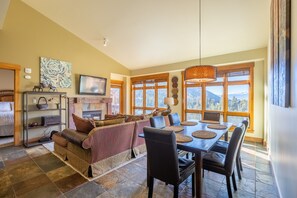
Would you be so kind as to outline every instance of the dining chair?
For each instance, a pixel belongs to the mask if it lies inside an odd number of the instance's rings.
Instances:
[[[153,116],[155,117],[151,117],[150,120],[151,127],[157,128],[161,129],[159,128],[162,128],[166,127],[166,124],[164,116]]]
[[[192,175],[192,192],[193,198],[195,195],[195,162],[192,160],[178,157],[175,133],[172,131],[163,130],[150,127],[144,127],[144,134],[147,150],[147,168],[149,191],[148,198],[152,197],[153,193],[154,181],[155,178],[160,180],[166,183],[174,186],[174,198],[178,198],[178,193],[179,185],[191,175]]]
[[[241,149],[244,139],[248,126],[249,123],[248,120],[243,120],[242,123],[244,128],[243,137],[240,143],[239,149],[238,152],[236,159],[236,165],[238,177],[241,181],[242,178],[240,170],[241,171],[243,171],[241,159]],[[219,142],[218,140],[214,146],[213,146],[211,150],[217,152],[225,154],[226,153],[229,146],[229,143],[227,141],[219,140]]]
[[[203,120],[220,121],[220,112],[204,112],[203,116]]]
[[[211,151],[206,153],[203,157],[203,169],[217,173],[221,174],[226,176],[226,180],[228,193],[229,198],[231,197],[232,198],[232,193],[230,179],[231,175],[232,177],[232,181],[234,190],[237,191],[237,188],[235,178],[234,169],[236,161],[236,158],[240,144],[240,142],[243,137],[243,128],[241,123],[239,126],[235,128],[232,134],[226,154],[218,153],[220,152]]]
[[[174,114],[170,114],[168,115],[170,124],[172,126],[180,125],[181,121],[180,120],[179,114],[177,113],[172,113]]]

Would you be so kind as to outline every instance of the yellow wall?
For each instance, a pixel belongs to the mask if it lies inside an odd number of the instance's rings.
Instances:
[[[266,75],[264,72],[266,65],[267,48],[262,48],[260,49],[252,50],[248,51],[240,52],[213,57],[209,57],[202,60],[202,64],[207,64],[219,66],[243,62],[255,62],[254,75],[254,132],[246,135],[250,137],[263,138],[264,124],[264,80]],[[156,73],[169,72],[169,76],[170,80],[169,85],[169,96],[172,96],[171,91],[172,87],[171,83],[171,79],[174,75],[178,77],[178,89],[179,87],[178,98],[179,102],[178,105],[172,107],[172,111],[177,113],[182,114],[182,92],[181,71],[190,66],[197,64],[199,60],[192,60],[188,61],[166,65],[164,65],[137,70],[131,72],[133,76],[142,75]]]
[[[39,84],[39,57],[42,56],[67,61],[72,63],[72,88],[68,89],[57,89],[60,91],[66,91],[70,97],[78,93],[77,92],[78,74],[84,74],[104,77],[110,79],[110,73],[114,72],[126,75],[130,75],[130,71],[122,65],[111,59],[77,37],[42,15],[19,0],[11,0],[10,6],[6,18],[3,28],[0,32],[0,62],[11,63],[21,65],[23,68],[28,67],[32,68],[32,79],[28,80],[24,79],[24,72],[22,68],[21,82],[21,91],[31,90],[33,86]],[[107,97],[109,94],[109,88],[107,88]]]

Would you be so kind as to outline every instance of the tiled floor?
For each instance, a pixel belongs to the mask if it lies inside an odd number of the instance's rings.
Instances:
[[[122,167],[92,181],[87,180],[64,163],[42,146],[38,146],[30,149],[25,149],[21,147],[0,148],[0,197],[74,197],[100,197],[98,198],[111,197],[147,197],[148,190],[146,187],[146,157],[142,157]],[[242,149],[242,158],[244,167],[242,180],[237,179],[238,191],[233,193],[234,197],[271,197],[269,198],[279,197],[266,151],[261,145],[254,143],[245,143]],[[211,172],[205,171],[205,176],[203,180],[203,197],[228,197],[226,187],[225,177]],[[154,197],[173,197],[173,187],[155,179]],[[180,185],[180,197],[191,197],[191,178],[190,178]]]

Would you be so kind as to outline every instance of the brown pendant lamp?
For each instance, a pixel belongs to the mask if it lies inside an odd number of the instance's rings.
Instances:
[[[199,0],[199,57],[199,65],[189,67],[185,69],[184,74],[184,80],[190,82],[206,82],[215,81],[216,79],[216,67],[209,65],[202,65],[201,62],[201,19],[201,0]]]

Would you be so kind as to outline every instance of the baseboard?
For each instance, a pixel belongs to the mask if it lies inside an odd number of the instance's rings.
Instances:
[[[252,137],[246,136],[245,137],[245,141],[257,142],[258,143],[263,143],[263,138]]]
[[[283,198],[280,190],[278,181],[276,175],[274,167],[272,162],[271,155],[269,155],[270,160],[271,164],[270,162],[274,176],[275,182],[276,182],[276,186],[278,190],[278,194],[280,198]]]

